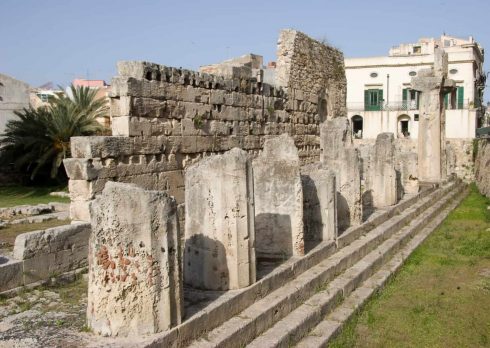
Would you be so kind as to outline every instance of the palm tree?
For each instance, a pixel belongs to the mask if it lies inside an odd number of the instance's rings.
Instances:
[[[108,115],[109,108],[105,99],[101,98],[96,98],[97,90],[86,87],[75,87],[71,85],[67,95],[63,94],[53,99],[47,107],[43,107],[36,110],[31,107],[15,113],[19,118],[7,123],[5,133],[0,136],[0,164],[13,164],[17,169],[26,168],[33,180],[39,171],[49,165],[51,166],[50,174],[51,178],[56,178],[63,159],[70,156],[70,137],[75,136],[84,136],[97,134],[104,131],[104,127],[96,119]]]

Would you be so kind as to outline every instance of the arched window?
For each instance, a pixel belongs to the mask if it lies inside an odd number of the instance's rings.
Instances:
[[[352,129],[354,137],[354,138],[358,139],[362,139],[363,131],[363,120],[362,116],[358,115],[354,115],[351,119],[352,125]]]
[[[398,134],[398,138],[410,138],[411,122],[410,116],[404,114],[399,116],[398,115],[398,120],[397,124],[398,124],[397,128]]]

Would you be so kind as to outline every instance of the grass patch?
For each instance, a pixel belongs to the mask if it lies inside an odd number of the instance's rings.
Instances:
[[[78,275],[78,279],[76,281],[66,284],[61,285],[57,287],[48,288],[58,293],[62,302],[68,304],[75,305],[79,303],[81,299],[87,296],[87,282],[83,280],[82,275]]]
[[[38,187],[16,186],[0,186],[0,208],[5,207],[10,207],[20,205],[32,205],[53,202],[61,202],[68,203],[70,202],[69,198],[50,196],[49,193],[55,191],[66,191],[66,187]]]
[[[36,223],[26,224],[19,224],[9,225],[5,227],[0,229],[0,245],[5,245],[5,249],[12,250],[14,245],[15,239],[19,234],[40,230],[63,225],[70,224],[70,219],[62,220],[54,219],[48,221]]]
[[[490,347],[490,213],[487,209],[490,200],[478,193],[476,187],[472,185],[470,194],[408,259],[406,263],[385,287],[370,300],[364,308],[348,322],[340,335],[332,342],[331,347]]]

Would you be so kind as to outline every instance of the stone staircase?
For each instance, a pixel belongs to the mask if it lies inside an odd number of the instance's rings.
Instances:
[[[467,194],[466,186],[459,181],[451,181],[439,187],[431,187],[414,196],[404,200],[394,207],[378,211],[363,225],[348,230],[334,243],[320,245],[303,258],[290,261],[253,285],[199,314],[193,316],[174,329],[138,344],[147,347],[245,347],[287,347],[295,345],[299,347],[324,347],[339,331],[347,319],[356,312],[369,297],[388,280],[413,250],[433,231]]]

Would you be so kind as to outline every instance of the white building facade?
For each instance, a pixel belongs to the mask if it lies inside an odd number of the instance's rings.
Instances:
[[[457,88],[452,92],[445,95],[446,119],[446,139],[470,139],[475,137],[475,131],[483,114],[482,100],[485,77],[483,70],[484,51],[473,38],[463,39],[443,35],[438,39],[420,39],[416,44],[405,44],[392,48],[387,57],[352,58],[344,60],[347,80],[347,100],[348,116],[351,121],[356,138],[375,139],[378,134],[384,132],[393,132],[397,138],[416,139],[418,134],[418,123],[419,115],[418,104],[419,92],[411,89],[411,78],[417,75],[419,70],[433,67],[435,47],[442,47],[448,53],[448,78],[454,80]]]

